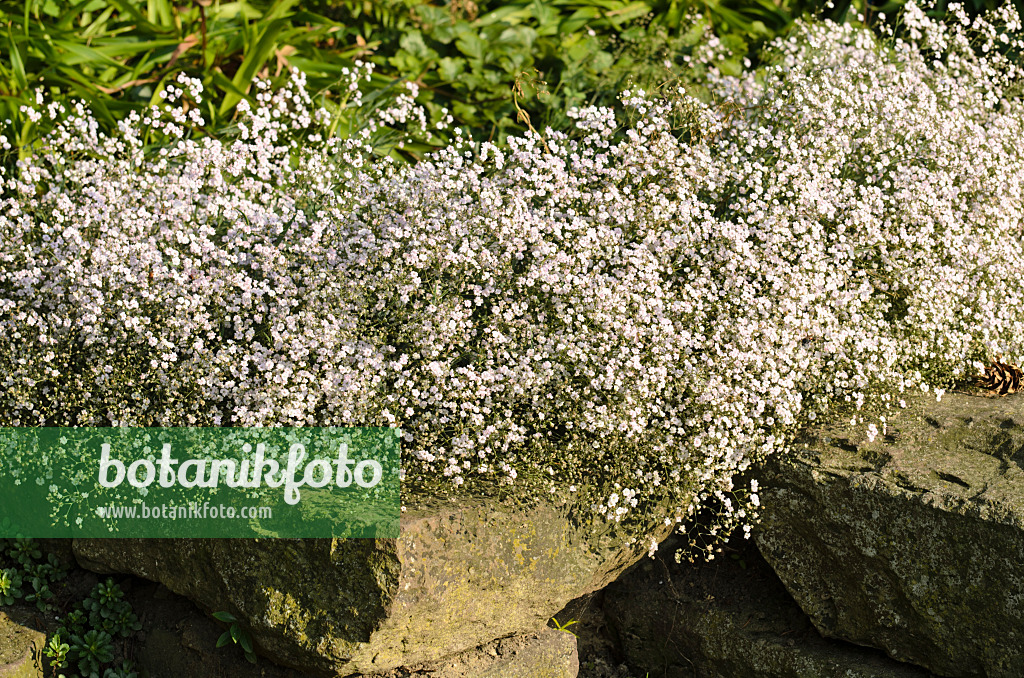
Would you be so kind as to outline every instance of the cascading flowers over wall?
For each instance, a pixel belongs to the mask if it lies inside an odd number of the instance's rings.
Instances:
[[[342,139],[320,134],[330,121],[305,92],[301,75],[280,92],[261,92],[231,141],[193,140],[187,130],[203,121],[174,101],[202,95],[193,81],[168,89],[166,106],[124,121],[118,138],[101,137],[86,110],[42,106],[34,113],[55,129],[16,176],[4,176],[0,226],[0,425],[252,426],[257,425],[394,425],[404,429],[404,475],[410,489],[453,494],[481,484],[519,484],[541,494],[583,495],[595,517],[643,526],[680,523],[702,505],[718,503],[722,527],[750,521],[757,487],[737,494],[733,476],[785,447],[794,428],[838,411],[877,431],[906,392],[942,390],[993,355],[1024,360],[1023,137],[1019,68],[1004,53],[1021,49],[1020,24],[1010,5],[983,23],[938,25],[910,4],[901,17],[907,40],[829,23],[803,22],[772,46],[773,66],[737,77],[722,76],[707,53],[708,84],[719,100],[710,106],[684,94],[623,93],[633,117],[624,128],[607,108],[575,110],[576,129],[512,139],[507,148],[459,143],[414,166],[399,166],[371,152],[379,134],[427,134],[410,92]],[[169,139],[159,148],[144,147],[141,138],[155,127]]]

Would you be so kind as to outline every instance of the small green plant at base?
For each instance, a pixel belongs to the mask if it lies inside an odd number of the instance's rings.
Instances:
[[[43,652],[44,655],[50,659],[49,664],[55,675],[58,669],[66,664],[68,654],[70,650],[70,645],[64,642],[59,631],[50,640]]]
[[[555,629],[561,631],[568,633],[576,637],[576,634],[567,628],[579,622],[576,620],[571,620],[563,624],[558,621],[554,616],[551,620]]]
[[[223,633],[218,640],[216,645],[218,648],[226,646],[230,642],[241,646],[247,660],[251,663],[256,664],[256,657],[251,636],[249,632],[241,627],[236,617],[230,613],[225,611],[221,611],[213,614],[214,618],[222,622],[230,624],[228,630]]]
[[[17,538],[0,540],[0,581],[0,605],[12,605],[19,600],[35,604],[40,611],[46,611],[53,596],[51,585],[66,576],[66,569],[52,553],[44,555],[34,540],[30,539]]]
[[[86,598],[66,615],[44,652],[50,659],[50,665],[56,678],[139,678],[131,661],[125,660],[118,665],[109,666],[114,662],[117,648],[117,638],[126,638],[142,627],[128,600],[124,600],[124,591],[111,578],[97,584]]]
[[[128,602],[123,599],[124,593],[111,578],[104,583],[99,583],[87,599],[82,602],[83,609],[88,612],[90,625],[94,628],[102,630],[113,635],[127,637],[135,631],[141,629],[141,625]]]
[[[15,569],[9,568],[0,571],[0,604],[5,605],[13,605],[15,601],[22,597],[22,593],[21,589],[22,579],[19,573]]]
[[[35,560],[42,558],[42,553],[36,544],[34,540],[30,539],[19,538],[11,540],[7,551],[7,555],[18,564],[24,567],[30,566]]]
[[[63,628],[67,630],[71,633],[83,633],[86,627],[87,619],[86,613],[81,609],[75,609],[67,614],[63,622]]]
[[[134,669],[132,662],[126,660],[119,666],[106,669],[103,675],[103,678],[138,678],[138,674]]]
[[[100,672],[102,664],[108,663],[114,660],[113,640],[109,633],[95,629],[91,629],[83,635],[75,635],[71,637],[70,651],[78,656],[77,662],[78,668],[83,678],[100,678]]]

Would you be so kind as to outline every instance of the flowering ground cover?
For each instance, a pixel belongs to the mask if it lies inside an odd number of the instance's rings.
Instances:
[[[315,107],[298,74],[284,90],[263,89],[228,140],[195,137],[203,116],[176,104],[185,92],[201,101],[200,82],[183,77],[165,89],[162,104],[127,118],[113,137],[102,134],[85,106],[40,103],[25,115],[53,119],[54,131],[1,182],[0,225],[0,426],[77,425],[188,426],[328,425],[400,426],[405,433],[404,472],[409,490],[450,494],[498,484],[563,498],[576,493],[596,516],[627,524],[681,523],[701,506],[714,508],[722,527],[748,522],[758,507],[757,484],[740,486],[734,478],[768,455],[783,452],[794,429],[818,417],[841,415],[879,433],[907,390],[943,391],[993,357],[1024,362],[1024,262],[1021,70],[1007,54],[1020,49],[1020,21],[1011,6],[973,23],[956,6],[942,25],[909,4],[901,18],[908,38],[880,37],[852,26],[802,21],[768,51],[769,67],[732,77],[719,71],[714,44],[701,51],[713,106],[680,92],[623,92],[628,121],[599,106],[573,110],[576,130],[529,132],[503,148],[462,139],[411,167],[372,155],[374,140],[385,134],[415,140],[431,132],[412,90],[375,111],[349,138],[327,137],[331,114]],[[356,110],[365,66],[347,73]],[[154,128],[172,141],[151,147],[142,141]]]

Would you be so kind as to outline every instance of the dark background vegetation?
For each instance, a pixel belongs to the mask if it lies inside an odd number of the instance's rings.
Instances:
[[[700,73],[684,64],[683,57],[711,36],[717,36],[732,55],[720,65],[725,73],[738,73],[745,57],[756,65],[764,41],[785,32],[799,15],[816,14],[840,20],[876,22],[879,11],[893,16],[903,0],[874,5],[861,0],[836,0],[835,7],[826,9],[822,0],[399,0],[244,0],[236,3],[217,0],[0,0],[0,131],[12,145],[1,157],[5,167],[27,154],[46,127],[47,118],[34,125],[20,108],[35,101],[38,87],[50,100],[84,99],[106,130],[130,110],[144,108],[180,71],[202,80],[206,91],[200,106],[208,125],[194,134],[229,134],[239,100],[251,97],[250,84],[258,75],[280,84],[293,66],[304,72],[319,104],[337,113],[343,70],[359,59],[376,64],[375,76],[363,88],[370,103],[409,80],[420,86],[419,100],[437,122],[448,109],[456,125],[469,130],[474,137],[502,143],[508,135],[524,131],[527,119],[537,128],[565,126],[569,107],[587,104],[614,105],[618,91],[631,87],[651,88],[699,82]],[[439,133],[420,143],[382,151],[410,161],[447,142],[450,133]],[[995,0],[966,0],[973,14],[995,4]],[[340,112],[337,131],[344,134],[350,113]],[[934,14],[942,14],[946,0],[941,0]]]

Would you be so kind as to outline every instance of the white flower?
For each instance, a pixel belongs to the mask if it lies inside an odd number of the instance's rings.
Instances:
[[[13,176],[0,177],[0,426],[392,426],[403,429],[403,472],[460,485],[468,474],[502,484],[536,476],[581,494],[598,485],[595,510],[613,521],[679,522],[710,501],[723,510],[722,534],[760,501],[754,483],[747,502],[731,483],[756,460],[783,450],[791,428],[847,411],[853,425],[907,404],[900,395],[919,388],[940,398],[954,377],[996,355],[1024,355],[1024,253],[1019,246],[1024,205],[1024,105],[1012,89],[1023,73],[999,48],[977,56],[969,39],[1006,33],[1009,53],[1024,47],[1016,31],[938,24],[910,3],[903,16],[909,39],[880,44],[866,29],[802,21],[770,47],[773,66],[731,78],[719,70],[727,47],[710,38],[687,57],[720,107],[674,92],[661,99],[636,90],[621,93],[634,122],[621,131],[614,110],[587,106],[567,112],[576,128],[510,138],[507,147],[473,146],[458,128],[453,145],[406,167],[374,155],[378,141],[424,141],[449,113],[427,114],[410,86],[362,111],[369,122],[348,138],[329,138],[330,114],[315,107],[299,72],[281,91],[257,82],[254,105],[239,104],[239,137],[221,142],[187,130],[203,123],[180,106],[182,96],[199,97],[201,84],[185,76],[167,85],[159,105],[123,120],[115,137],[106,137],[83,107],[38,106],[25,116],[53,115],[53,130]],[[358,108],[370,65],[357,63],[341,84],[347,107]],[[650,516],[666,492],[679,504]],[[1019,21],[1011,7],[997,17],[1008,27]],[[147,150],[148,135],[162,135],[167,144]]]

